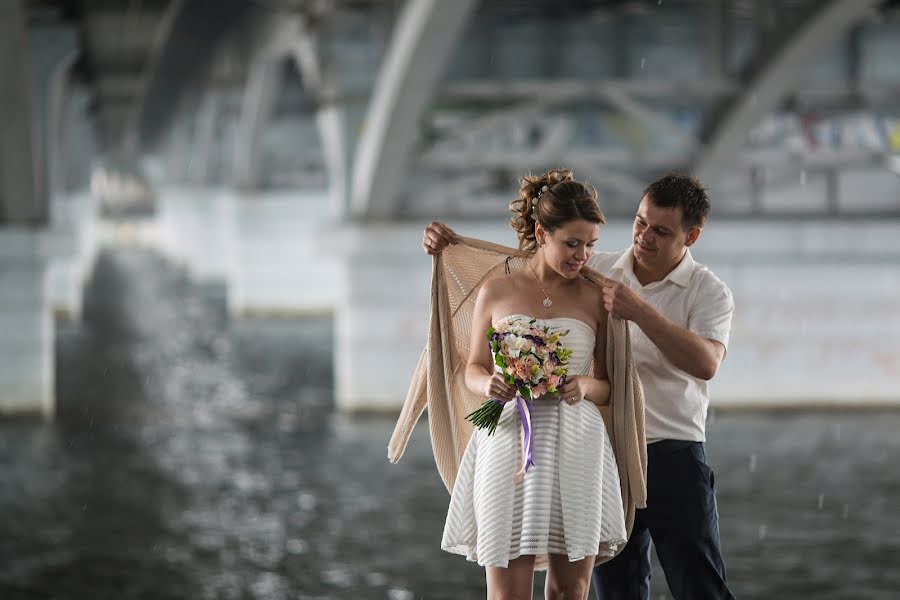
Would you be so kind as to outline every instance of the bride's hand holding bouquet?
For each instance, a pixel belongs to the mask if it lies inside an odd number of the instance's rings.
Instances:
[[[493,434],[498,424],[506,402],[516,399],[523,429],[523,462],[522,473],[532,464],[531,453],[533,438],[530,421],[530,401],[545,395],[557,395],[566,381],[568,360],[572,350],[561,345],[560,340],[568,331],[551,332],[549,328],[536,326],[536,319],[515,318],[488,329],[486,335],[494,361],[494,372],[486,385],[488,398],[479,408],[465,417],[480,429],[488,429],[488,435]]]

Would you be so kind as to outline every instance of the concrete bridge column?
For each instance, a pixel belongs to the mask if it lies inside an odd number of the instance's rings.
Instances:
[[[241,193],[228,188],[169,186],[159,190],[157,219],[137,233],[141,242],[159,247],[166,255],[185,266],[197,281],[225,285],[229,310],[236,315],[287,315],[332,313],[335,304],[340,271],[341,233],[331,216],[327,190],[300,192],[296,190]]]
[[[229,286],[229,304],[233,313],[244,315],[282,315],[332,312],[336,297],[341,245],[339,228],[331,216],[332,207],[328,201],[329,190],[258,191],[251,196],[241,196],[235,203],[236,232],[235,275]]]
[[[53,246],[53,258],[49,266],[50,291],[53,310],[56,316],[76,320],[81,318],[84,282],[90,277],[96,255],[98,211],[97,199],[90,191],[90,166],[86,157],[80,155],[87,150],[90,154],[95,147],[85,113],[89,99],[85,90],[69,89],[65,99],[65,109],[61,131],[62,139],[52,161],[57,167],[53,169],[50,227]]]
[[[184,263],[198,281],[229,283],[234,279],[236,240],[235,206],[237,201],[236,194],[231,189],[194,186],[171,186],[159,189],[156,229],[157,241],[165,253],[178,262]]]
[[[424,343],[428,320],[428,302],[430,295],[431,260],[419,250],[421,239],[421,225],[356,226],[344,231],[342,245],[343,263],[340,270],[335,318],[335,352],[334,356],[336,408],[343,412],[395,411],[401,404]]]
[[[47,235],[24,228],[0,226],[0,341],[0,416],[39,414],[49,418],[54,412],[54,334],[48,286]]]
[[[29,32],[22,2],[2,2],[0,6],[0,159],[0,332],[0,414],[39,414],[50,417],[54,411],[52,308],[48,283],[48,265],[51,251],[50,204],[54,149],[58,147],[60,118],[63,104],[65,73],[76,52],[76,39],[72,30],[63,28],[39,28]]]
[[[48,290],[52,312],[58,317],[78,321],[82,315],[82,301],[85,282],[90,276],[96,256],[97,244],[97,200],[88,190],[77,193],[57,195],[52,201],[51,226],[49,233],[50,259],[48,266]]]

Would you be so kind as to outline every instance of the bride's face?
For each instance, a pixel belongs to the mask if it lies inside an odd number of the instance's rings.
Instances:
[[[588,259],[593,253],[593,249],[599,235],[600,225],[584,220],[579,219],[568,222],[554,231],[548,231],[536,224],[536,237],[540,243],[544,261],[554,270],[561,275],[569,279],[575,278]]]

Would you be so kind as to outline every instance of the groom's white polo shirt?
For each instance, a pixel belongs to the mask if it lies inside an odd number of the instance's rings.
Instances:
[[[603,274],[626,284],[671,321],[705,338],[719,342],[727,349],[734,303],[729,288],[705,266],[693,260],[689,249],[677,267],[662,280],[642,286],[633,272],[633,253],[631,247],[619,252],[598,252],[588,259],[587,266]],[[636,324],[628,323],[634,360],[643,387],[646,409],[646,435],[648,443],[669,439],[693,441],[705,441],[705,425],[709,403],[709,382],[694,377],[674,366]]]

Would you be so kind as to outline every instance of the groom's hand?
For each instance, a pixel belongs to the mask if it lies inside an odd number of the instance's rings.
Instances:
[[[602,290],[604,308],[610,315],[630,321],[639,321],[644,314],[648,307],[647,303],[627,285],[607,278],[603,281]]]
[[[441,222],[434,221],[427,226],[424,231],[423,242],[423,248],[426,253],[430,255],[440,254],[448,245],[458,243],[459,238],[453,230]]]

